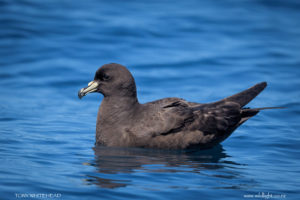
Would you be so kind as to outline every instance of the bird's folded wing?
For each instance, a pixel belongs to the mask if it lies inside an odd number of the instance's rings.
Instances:
[[[205,134],[212,134],[216,135],[216,137],[225,135],[229,134],[238,126],[240,121],[241,121],[241,114],[240,105],[234,102],[225,102],[223,104],[215,105],[213,104],[209,104],[201,106],[198,110],[194,110],[194,114],[196,119],[192,125],[191,124],[191,129],[197,128]]]
[[[188,124],[194,122],[194,117],[193,110],[190,108],[185,100],[176,98],[166,98],[146,104],[147,107],[146,112],[139,113],[140,117],[137,117],[134,123],[136,124],[130,128],[130,132],[139,137],[147,137],[151,138],[160,135],[164,135],[180,131]]]
[[[232,102],[225,102],[222,104],[217,105],[213,104],[205,104],[196,108],[195,107],[191,107],[189,103],[182,99],[173,98],[169,98],[150,103],[148,113],[141,113],[140,120],[135,121],[135,125],[130,128],[130,132],[138,138],[153,138],[159,136],[165,136],[178,133],[179,134],[187,134],[193,132],[201,132],[205,135],[213,135],[209,138],[221,139],[226,137],[238,126],[241,119],[240,108],[239,104]]]
[[[215,104],[222,104],[226,102],[234,102],[239,104],[241,108],[242,107],[243,107],[256,97],[260,92],[262,92],[267,85],[267,83],[265,82],[261,82],[243,91],[233,95],[229,97],[227,97],[219,101],[215,102]]]

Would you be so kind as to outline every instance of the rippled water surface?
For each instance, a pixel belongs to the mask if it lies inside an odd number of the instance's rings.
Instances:
[[[1,0],[0,8],[0,199],[208,199],[263,199],[259,197],[250,197],[245,195],[281,195],[280,199],[299,199],[300,178],[300,139],[299,134],[300,92],[300,3],[296,0],[251,0],[195,1],[100,1],[92,0],[82,1],[60,0],[35,1],[21,0],[15,1]],[[92,79],[97,68],[104,63],[116,62],[128,66],[136,79],[140,103],[174,95],[191,101],[204,102],[214,101],[249,87],[260,81],[267,81],[270,86],[249,106],[283,106],[287,109],[263,111],[234,132],[232,136],[214,149],[202,151],[175,151],[123,148],[94,147],[95,127],[97,109],[103,97],[99,94],[91,94],[80,101],[77,97],[77,91]],[[49,198],[41,196],[26,197],[20,195],[58,194]]]

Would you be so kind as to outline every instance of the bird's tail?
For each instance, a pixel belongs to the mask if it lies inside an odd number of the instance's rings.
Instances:
[[[250,118],[257,114],[258,112],[262,110],[275,109],[284,109],[284,107],[262,107],[260,108],[245,108],[241,109],[241,120],[239,124],[240,125]]]
[[[276,109],[283,109],[287,107],[262,107],[260,108],[243,108],[244,111],[251,110],[255,110],[260,111],[261,110]]]

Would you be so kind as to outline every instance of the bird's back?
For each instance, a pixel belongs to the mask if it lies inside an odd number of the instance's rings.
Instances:
[[[167,98],[147,103],[143,105],[143,111],[139,113],[138,119],[144,119],[141,121],[136,119],[136,123],[130,131],[139,138],[147,138],[147,140],[143,140],[140,144],[142,146],[157,148],[169,148],[173,149],[178,148],[186,148],[196,146],[200,148],[209,148],[226,139],[234,130],[251,117],[257,114],[260,111],[256,109],[244,109],[243,106],[257,96],[265,87],[267,83],[260,83],[244,91],[216,102],[204,104],[189,102],[179,98]]]

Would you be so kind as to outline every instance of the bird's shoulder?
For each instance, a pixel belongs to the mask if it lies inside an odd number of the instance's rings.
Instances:
[[[158,135],[162,135],[167,134],[173,131],[181,129],[185,124],[194,119],[194,114],[187,101],[183,99],[179,98],[166,98],[143,104],[142,103],[140,111],[137,114],[133,123],[135,123],[131,126],[130,131],[139,137],[154,137]]]
[[[203,105],[204,104],[199,103],[191,102],[185,100],[185,99],[173,97],[168,97],[170,98],[165,98],[150,102],[149,102],[143,105],[148,106],[155,106],[159,108],[163,108],[178,107],[184,108],[184,107],[188,108],[187,107],[191,108]]]
[[[150,102],[144,104],[144,106],[155,106],[163,108],[166,107],[170,107],[178,105],[178,106],[180,105],[185,106],[187,105],[187,101],[181,98],[171,97],[167,98],[165,98],[157,100]]]

